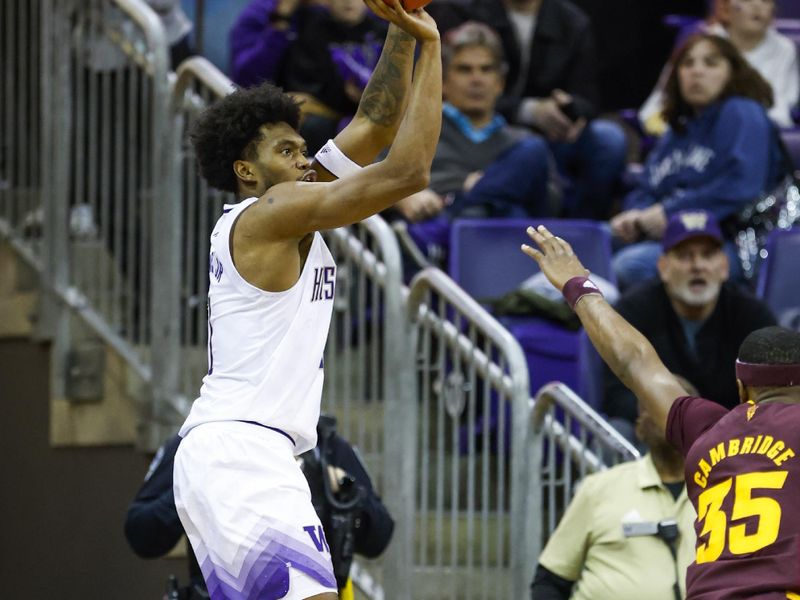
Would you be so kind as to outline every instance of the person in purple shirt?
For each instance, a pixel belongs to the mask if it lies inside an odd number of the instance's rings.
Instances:
[[[676,377],[663,365],[650,343],[605,301],[570,245],[541,226],[527,230],[538,249],[523,244],[522,250],[533,259],[578,315],[596,349],[622,382],[634,392],[647,412],[666,433],[667,440],[685,457],[685,477],[688,493],[698,515],[695,525],[697,536],[696,559],[687,572],[687,600],[780,599],[800,600],[800,515],[796,509],[800,486],[800,333],[772,326],[753,331],[741,344],[736,365],[737,384],[741,405],[729,410],[710,400],[687,395]]]
[[[231,63],[230,67],[232,80],[241,87],[249,87],[266,81],[275,82],[286,50],[296,38],[299,25],[306,11],[320,11],[325,4],[324,0],[253,0],[242,11],[237,18],[229,34]]]

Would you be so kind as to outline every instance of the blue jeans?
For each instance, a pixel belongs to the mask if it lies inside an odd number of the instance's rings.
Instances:
[[[588,218],[602,220],[609,217],[613,200],[614,190],[619,181],[626,163],[627,144],[624,132],[619,124],[606,120],[598,119],[589,122],[574,143],[552,143],[551,147],[560,173],[565,176],[571,184],[571,190],[565,194],[566,216],[570,218]]]
[[[644,241],[625,246],[615,253],[612,260],[612,265],[619,289],[623,292],[636,284],[658,276],[657,263],[659,257],[662,253],[662,246],[660,241]],[[730,279],[739,281],[742,277],[741,264],[737,255],[735,245],[731,242],[724,243],[724,249],[729,258],[730,270]]]
[[[548,189],[550,155],[547,143],[542,138],[531,136],[522,140],[503,153],[484,169],[484,174],[469,192],[457,194],[449,211],[452,216],[526,217],[544,217],[555,216],[556,210],[549,204]]]

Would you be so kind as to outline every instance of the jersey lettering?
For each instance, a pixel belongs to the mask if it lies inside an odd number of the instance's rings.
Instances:
[[[311,301],[326,300],[330,300],[334,297],[335,285],[335,267],[316,267],[314,271],[314,281]]]
[[[302,528],[306,531],[319,552],[327,551],[330,552],[328,544],[325,537],[324,531],[322,526],[309,525]]]
[[[216,280],[218,282],[220,281],[223,273],[223,266],[221,262],[214,252],[212,251],[209,258],[209,272]]]

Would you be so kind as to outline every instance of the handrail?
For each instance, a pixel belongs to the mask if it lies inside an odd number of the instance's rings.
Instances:
[[[533,437],[530,416],[531,408],[527,362],[518,341],[491,315],[449,277],[437,268],[429,267],[419,272],[412,280],[407,301],[407,316],[412,325],[424,324],[430,313],[425,304],[429,292],[435,292],[462,314],[465,320],[480,330],[481,334],[494,344],[505,360],[508,375],[502,377],[504,384],[508,380],[508,385],[500,386],[510,399],[512,418],[510,495],[511,537],[510,551],[511,590],[515,597],[521,597],[527,593],[531,565],[535,557],[532,553],[535,549],[534,541],[539,535],[537,516],[530,509],[531,498],[535,495],[531,465]],[[455,337],[461,346],[462,336],[455,325],[449,323],[440,330],[448,333],[451,340]],[[495,370],[486,368],[486,362],[482,361],[475,366],[488,373]]]
[[[147,3],[142,0],[113,0],[119,7],[140,26],[144,33],[150,49],[154,49],[151,58],[153,65],[153,77],[156,84],[162,83],[166,85],[169,65],[166,36],[162,22],[158,16]]]
[[[412,323],[417,323],[421,315],[421,309],[424,299],[424,294],[430,289],[435,290],[441,294],[450,302],[458,306],[462,313],[468,320],[476,325],[500,348],[509,352],[512,359],[509,370],[513,373],[523,371],[527,380],[527,368],[523,352],[517,341],[506,328],[505,328],[474,299],[470,296],[449,277],[439,269],[434,267],[430,267],[423,270],[415,276],[410,285],[410,292],[408,300],[408,313]]]
[[[634,460],[640,458],[640,452],[599,414],[564,383],[553,382],[545,385],[536,393],[532,416],[533,431],[539,434],[545,425],[545,417],[549,409],[555,404],[564,408],[592,433],[602,438],[604,442],[612,449],[628,460]]]
[[[182,99],[190,84],[194,80],[198,80],[214,92],[217,97],[221,98],[234,91],[236,87],[231,80],[212,63],[204,57],[196,56],[185,60],[177,67],[177,77],[173,91],[173,107],[179,106],[178,99]]]

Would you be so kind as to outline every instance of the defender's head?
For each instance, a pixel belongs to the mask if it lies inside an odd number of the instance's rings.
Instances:
[[[776,326],[771,326],[756,330],[748,335],[740,346],[736,367],[737,381],[741,402],[750,400],[756,402],[778,396],[784,399],[792,399],[800,404],[800,333]]]
[[[239,198],[262,195],[269,187],[278,183],[302,179],[313,180],[314,174],[309,168],[305,142],[297,132],[300,116],[299,103],[280,89],[267,83],[255,87],[240,89],[213,104],[198,117],[191,129],[191,136],[202,175],[210,185],[218,189],[236,193]]]

